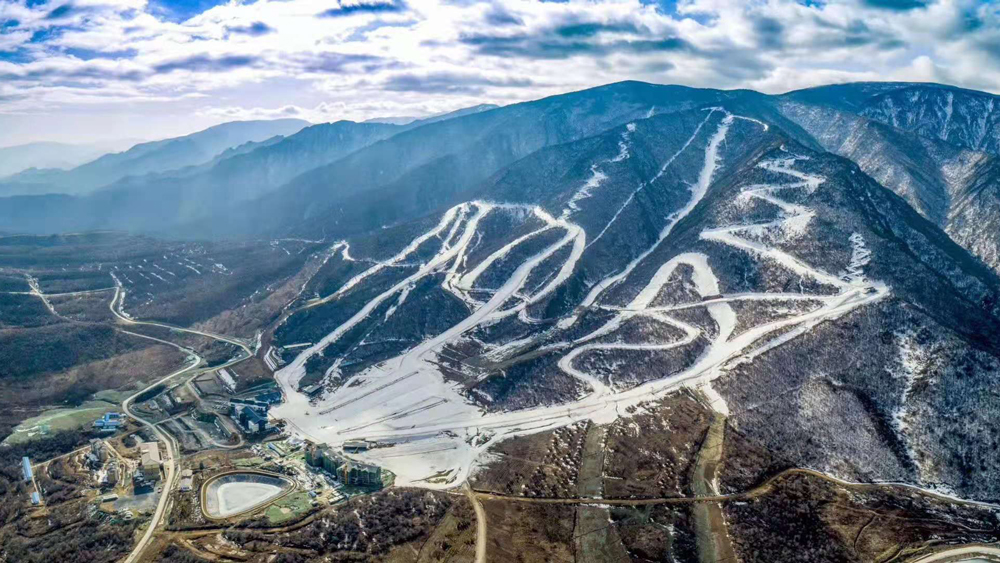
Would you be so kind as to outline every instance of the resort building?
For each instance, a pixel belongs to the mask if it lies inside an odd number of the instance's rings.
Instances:
[[[383,484],[381,468],[376,465],[363,463],[352,461],[347,461],[342,468],[342,482],[345,484],[373,488],[381,488]]]
[[[148,481],[158,481],[160,477],[161,460],[158,442],[145,442],[139,444],[141,455],[141,462],[140,464],[144,478]]]
[[[113,432],[119,429],[124,422],[124,419],[120,413],[110,412],[111,413],[106,413],[99,419],[93,423],[93,427],[98,430],[104,432]]]

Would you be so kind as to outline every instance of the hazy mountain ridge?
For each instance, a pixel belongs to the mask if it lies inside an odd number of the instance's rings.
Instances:
[[[402,130],[399,126],[380,124],[363,124],[346,121],[314,125],[288,136],[271,138],[261,142],[249,143],[227,150],[205,166],[196,169],[175,171],[156,179],[136,178],[113,185],[108,189],[152,192],[179,191],[178,199],[210,195],[215,200],[233,203],[255,199],[282,185],[303,172],[336,160]],[[221,207],[206,207],[206,211],[217,211]],[[182,221],[195,219],[193,217],[177,217]]]
[[[0,186],[6,177],[32,169],[36,171],[55,168],[66,169],[83,164],[104,154],[126,147],[134,142],[126,140],[102,142],[87,144],[78,144],[51,142],[38,142],[0,148]],[[2,186],[0,187],[0,194],[4,194]]]
[[[499,108],[494,104],[481,104],[449,112],[446,112],[425,117],[395,116],[378,117],[365,120],[364,123],[378,123],[405,126],[419,124],[421,125],[481,112]]]
[[[317,168],[293,180],[282,189],[241,211],[254,220],[232,226],[230,232],[239,233],[252,226],[287,233],[315,235],[362,232],[380,224],[396,222],[462,199],[461,193],[470,193],[492,174],[539,149],[590,136],[635,119],[702,106],[737,97],[745,93],[625,82],[505,107],[425,125],[404,132],[328,166]],[[231,216],[218,218],[222,223],[239,219]],[[392,209],[406,207],[404,216]]]
[[[85,194],[129,176],[140,176],[150,173],[162,172],[207,162],[225,150],[251,141],[262,141],[276,135],[291,134],[308,125],[305,121],[289,119],[284,120],[232,122],[212,127],[187,136],[138,144],[124,152],[105,155],[93,161],[69,170],[32,171],[28,174],[16,175],[5,180],[5,183],[33,185],[34,193],[58,193]]]
[[[999,272],[1000,235],[988,229],[969,228],[971,218],[990,225],[995,212],[990,206],[1000,189],[995,166],[986,164],[996,157],[962,146],[970,138],[970,117],[993,97],[939,86],[907,83],[862,83],[813,88],[775,97],[748,91],[728,92],[626,82],[501,108],[478,106],[402,126],[340,122],[313,126],[286,137],[273,137],[230,147],[205,164],[124,179],[100,193],[80,199],[53,196],[8,200],[0,227],[14,231],[44,232],[104,228],[139,229],[185,236],[230,238],[270,233],[310,237],[343,236],[407,220],[466,199],[505,166],[545,148],[593,135],[631,120],[724,102],[779,126],[804,146],[823,148],[849,158]],[[971,144],[985,145],[990,136],[978,133]],[[140,155],[159,145],[141,145],[130,151]],[[952,99],[951,117],[939,106]],[[896,113],[874,111],[891,105]]]

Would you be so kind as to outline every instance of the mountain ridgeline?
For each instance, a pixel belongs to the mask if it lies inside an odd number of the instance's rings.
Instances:
[[[819,87],[771,97],[750,91],[726,91],[626,82],[500,108],[484,105],[405,124],[339,122],[303,127],[304,121],[232,122],[185,137],[141,144],[123,153],[107,155],[71,170],[28,170],[1,181],[0,231],[32,233],[117,229],[188,238],[231,239],[275,236],[342,237],[413,219],[485,192],[491,177],[540,150],[588,138],[625,123],[697,108],[721,107],[756,114],[808,148],[828,151],[856,162],[865,173],[906,200],[916,210],[993,269],[1000,272],[1000,237],[995,229],[975,229],[973,225],[997,225],[996,201],[1000,200],[1000,129],[997,96],[933,84],[895,83],[862,83]]]
[[[84,194],[109,185],[123,178],[170,171],[211,161],[216,155],[233,147],[274,137],[295,133],[307,125],[305,121],[293,119],[264,121],[246,121],[226,123],[187,136],[139,144],[123,152],[104,155],[90,162],[68,170],[46,169],[31,169],[7,178],[0,183],[0,193],[10,193],[19,195],[53,193]]]

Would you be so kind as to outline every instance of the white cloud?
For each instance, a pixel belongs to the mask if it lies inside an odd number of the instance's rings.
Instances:
[[[1000,18],[997,3],[972,0],[896,0],[837,0],[809,3],[787,0],[682,0],[673,12],[636,0],[504,1],[394,0],[337,3],[326,0],[231,0],[181,22],[165,20],[164,0],[154,7],[144,0],[56,0],[30,9],[22,0],[0,0],[0,145],[44,134],[30,128],[4,127],[3,115],[21,115],[20,124],[36,116],[103,115],[120,124],[116,116],[153,112],[194,129],[223,120],[295,115],[314,121],[369,118],[382,115],[424,115],[486,102],[503,104],[625,79],[721,88],[747,87],[773,93],[831,82],[886,79],[942,81],[973,88],[1000,92]],[[174,130],[174,124],[151,132],[147,124],[121,124],[124,134],[151,137]],[[70,120],[65,135],[87,135],[90,121],[75,130]]]

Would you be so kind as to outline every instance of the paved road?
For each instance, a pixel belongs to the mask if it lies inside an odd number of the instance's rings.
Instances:
[[[164,517],[170,494],[174,487],[177,476],[176,465],[180,455],[180,450],[173,436],[158,426],[159,422],[152,422],[139,416],[130,408],[136,397],[147,390],[189,372],[195,377],[206,370],[197,370],[204,360],[193,351],[171,342],[153,337],[122,330],[124,332],[170,345],[190,355],[191,363],[187,366],[164,377],[123,401],[122,408],[126,414],[153,431],[159,439],[167,445],[168,456],[165,462],[166,474],[161,495],[152,519],[144,534],[123,563],[134,563],[151,540],[157,527]],[[109,306],[114,315],[120,320],[128,324],[157,326],[201,335],[206,337],[224,341],[238,346],[246,353],[230,360],[223,365],[210,368],[212,370],[221,369],[246,360],[253,355],[252,350],[241,341],[213,334],[157,323],[129,319],[116,310],[116,306],[122,294],[122,290],[116,279],[116,292]]]
[[[232,344],[240,348],[250,356],[253,356],[253,351],[243,339],[190,329],[164,323],[148,321],[138,321],[127,316],[121,311],[121,302],[124,298],[124,289],[120,281],[112,274],[115,284],[115,293],[109,305],[111,312],[121,321],[127,324],[153,326],[198,335]]]
[[[203,360],[195,355],[193,362],[187,366],[162,378],[148,387],[127,398],[122,404],[122,409],[126,414],[153,431],[158,438],[166,444],[168,453],[165,463],[166,471],[166,477],[155,512],[145,532],[128,557],[124,558],[124,563],[134,563],[152,538],[157,527],[163,518],[176,475],[176,461],[179,455],[179,449],[173,437],[159,428],[156,424],[136,415],[130,408],[136,397],[148,389],[167,382],[171,379],[196,368]]]
[[[167,375],[124,400],[122,404],[122,409],[124,413],[152,431],[167,447],[167,457],[164,463],[166,468],[166,477],[156,509],[148,527],[132,551],[123,561],[127,563],[135,562],[150,542],[164,516],[170,495],[178,475],[177,462],[180,456],[180,450],[174,437],[168,432],[158,427],[158,422],[149,421],[136,414],[130,407],[139,395],[154,387],[165,383],[188,372],[192,372],[192,378],[204,372],[196,369],[203,363],[203,359],[193,350],[169,341],[115,327],[123,333],[169,345],[189,355],[189,365]],[[118,279],[112,274],[116,287],[87,291],[66,293],[61,295],[73,295],[114,290],[114,295],[108,307],[118,320],[125,324],[154,326],[194,334],[229,343],[238,347],[244,352],[221,366],[211,368],[218,369],[236,364],[252,357],[254,352],[247,343],[240,339],[155,322],[139,321],[130,318],[120,311],[120,303],[124,296],[124,289]],[[74,322],[74,320],[63,317],[57,312],[48,300],[49,296],[42,291],[36,279],[30,276],[26,276],[31,291],[26,293],[39,297],[52,315]],[[54,459],[71,455],[89,447],[88,445],[44,462],[48,464]]]
[[[158,426],[160,421],[152,422],[139,416],[131,410],[131,406],[137,396],[149,389],[189,372],[194,376],[209,370],[197,370],[198,366],[203,362],[202,358],[192,353],[192,359],[189,365],[162,378],[123,401],[122,408],[126,414],[153,431],[159,439],[167,445],[168,457],[165,462],[166,470],[166,478],[163,483],[163,489],[154,515],[146,531],[143,536],[123,563],[133,563],[146,547],[152,538],[156,528],[162,520],[168,503],[169,496],[173,489],[178,474],[176,470],[176,463],[180,455],[180,449],[172,435]],[[247,357],[238,357],[221,366],[214,367],[208,369],[213,370],[229,366],[247,359]]]

